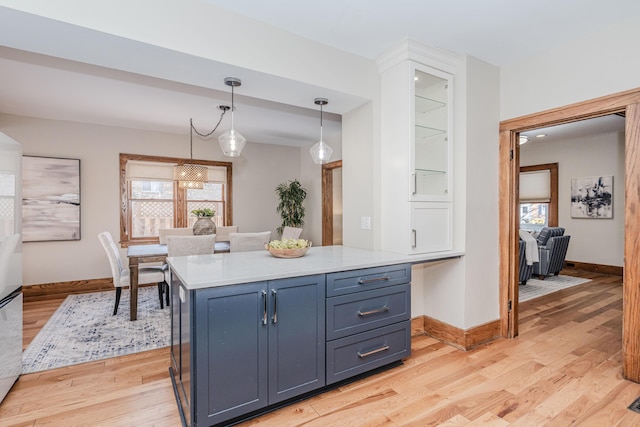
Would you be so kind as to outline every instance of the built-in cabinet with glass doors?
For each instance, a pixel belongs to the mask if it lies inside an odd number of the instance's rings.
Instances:
[[[451,251],[453,247],[453,183],[452,179],[453,115],[453,74],[412,60],[404,60],[381,71],[382,87],[382,117],[383,211],[382,241],[385,249],[412,254],[433,253]]]

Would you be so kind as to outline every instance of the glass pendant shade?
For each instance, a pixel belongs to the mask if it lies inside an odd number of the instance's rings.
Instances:
[[[320,140],[310,148],[310,153],[315,164],[323,164],[327,163],[330,159],[333,151],[331,147]]]
[[[241,80],[233,77],[227,77],[224,81],[225,84],[231,87],[231,92],[232,96],[231,101],[231,129],[219,136],[218,141],[224,155],[230,157],[239,157],[246,143],[246,138],[234,129],[234,87],[241,85]]]
[[[310,148],[310,153],[315,164],[324,164],[330,161],[333,150],[330,146],[323,142],[323,111],[322,107],[328,103],[328,100],[325,98],[316,98],[314,101],[315,104],[320,106],[320,140]]]
[[[174,167],[174,180],[177,181],[180,188],[195,189],[202,189],[205,182],[208,182],[208,168],[205,166],[190,164],[185,164],[183,165],[178,165]]]
[[[246,143],[246,138],[234,129],[232,128],[224,133],[218,138],[219,143],[224,155],[230,157],[239,157]]]

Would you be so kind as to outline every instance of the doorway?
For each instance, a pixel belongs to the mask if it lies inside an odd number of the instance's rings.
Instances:
[[[640,232],[640,218],[637,214],[640,204],[640,88],[600,98],[501,122],[500,126],[499,233],[500,267],[499,271],[501,332],[504,337],[512,338],[518,335],[518,305],[512,303],[518,299],[517,279],[518,235],[519,218],[518,201],[519,169],[519,150],[518,137],[520,132],[618,113],[625,114],[625,235],[634,237],[625,238],[624,247],[624,262],[623,293],[625,303],[623,309],[623,374],[626,379],[640,383],[640,329],[640,318],[634,314],[640,310],[640,243],[636,237]]]
[[[342,160],[332,162],[322,165],[322,246],[338,245],[342,245]]]

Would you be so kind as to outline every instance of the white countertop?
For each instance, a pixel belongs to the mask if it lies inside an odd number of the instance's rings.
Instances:
[[[267,250],[260,251],[177,257],[170,257],[166,259],[187,289],[192,290],[213,287],[318,274],[405,263],[421,263],[463,256],[463,252],[450,252],[438,254],[409,255],[336,246],[311,247],[304,256],[299,258],[287,259],[273,257]]]

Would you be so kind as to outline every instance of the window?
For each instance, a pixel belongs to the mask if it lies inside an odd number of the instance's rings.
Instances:
[[[130,235],[132,239],[145,238],[151,238],[158,235],[158,228],[170,228],[174,227],[174,183],[171,181],[155,181],[132,179],[129,182],[129,189]]]
[[[549,203],[521,203],[520,206],[521,210],[520,221],[520,227],[525,230],[539,231],[544,227],[549,226],[549,218],[548,214],[549,210]]]
[[[120,240],[123,247],[133,243],[158,243],[158,228],[169,228],[192,227],[197,218],[189,213],[195,209],[212,208],[217,213],[213,219],[217,226],[229,225],[233,223],[231,210],[232,164],[228,162],[207,161],[124,154],[120,154],[120,182],[121,230]],[[203,189],[181,189],[173,179],[173,166],[186,162],[209,166],[209,182],[205,184]]]
[[[520,211],[520,228],[526,230],[539,232],[543,227],[558,225],[558,204],[557,200],[558,184],[558,163],[520,167],[519,191]]]
[[[224,188],[224,184],[218,183],[206,183],[203,189],[187,189],[187,212],[191,212],[195,209],[202,209],[207,208],[214,209],[216,214],[213,220],[217,226],[225,226],[224,215],[225,209]],[[195,216],[189,216],[188,227],[192,227],[197,219]]]

